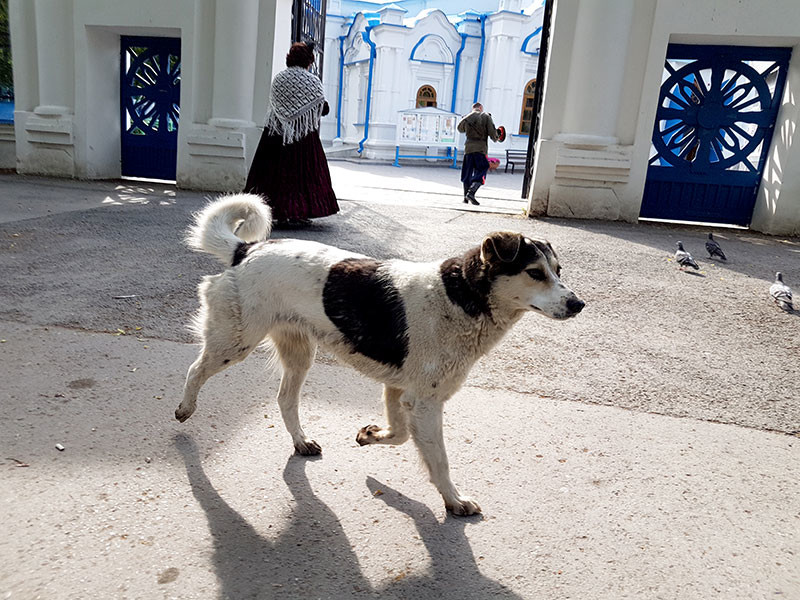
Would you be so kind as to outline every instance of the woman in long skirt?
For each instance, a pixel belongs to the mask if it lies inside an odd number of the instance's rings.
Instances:
[[[251,165],[244,191],[261,195],[272,210],[273,218],[278,226],[297,226],[310,224],[310,219],[335,214],[339,209],[332,186],[327,161],[319,136],[320,118],[329,112],[321,81],[308,70],[314,60],[313,44],[294,43],[286,57],[287,68],[276,76],[271,86],[270,104],[263,133]]]

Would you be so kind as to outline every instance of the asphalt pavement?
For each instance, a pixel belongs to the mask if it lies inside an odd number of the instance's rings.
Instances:
[[[361,448],[354,440],[360,426],[383,421],[379,386],[321,352],[304,389],[301,412],[306,431],[324,447],[318,460],[295,456],[274,400],[279,380],[262,351],[211,379],[203,389],[195,415],[183,425],[173,420],[186,370],[199,352],[185,328],[196,305],[195,285],[218,264],[181,246],[180,236],[205,195],[142,182],[84,182],[0,175],[0,450],[4,524],[0,542],[0,598],[306,598],[743,599],[800,597],[800,485],[798,383],[796,379],[800,318],[780,312],[764,298],[775,264],[800,281],[800,241],[728,230],[717,236],[732,259],[726,265],[702,260],[700,228],[522,218],[518,175],[491,174],[480,210],[463,210],[457,177],[447,168],[370,166],[334,161],[330,167],[343,212],[302,230],[275,232],[276,236],[319,240],[375,256],[427,261],[461,252],[490,230],[513,229],[553,240],[570,285],[587,301],[587,310],[570,323],[555,323],[530,315],[475,368],[466,385],[446,406],[445,433],[454,482],[484,509],[482,517],[452,518],[424,473],[412,445]],[[669,259],[675,238],[693,246],[702,268],[699,275],[682,274]]]

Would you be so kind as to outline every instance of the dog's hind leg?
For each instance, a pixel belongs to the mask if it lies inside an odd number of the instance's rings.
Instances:
[[[473,500],[465,496],[461,496],[450,478],[448,461],[445,448],[442,428],[443,424],[443,402],[437,399],[426,399],[416,399],[410,411],[410,423],[411,435],[418,449],[429,472],[431,481],[442,495],[447,509],[456,515],[465,516],[482,512],[479,505]]]
[[[222,370],[227,366],[204,347],[200,357],[191,365],[188,371],[184,387],[184,394],[183,399],[175,411],[175,416],[178,421],[184,422],[193,414],[196,409],[196,403],[199,392],[204,383],[212,376]]]
[[[186,421],[195,411],[197,398],[201,388],[209,378],[230,366],[243,360],[252,350],[256,344],[248,346],[233,344],[226,344],[224,350],[207,342],[204,346],[201,355],[190,367],[188,371],[184,388],[184,396],[182,401],[175,412],[175,418],[181,422]]]
[[[285,426],[292,438],[295,449],[300,455],[317,455],[321,453],[321,448],[315,441],[308,438],[301,427],[298,409],[299,405],[300,391],[308,371],[313,363],[316,348],[316,344],[303,332],[296,330],[281,329],[270,333],[282,365],[283,371],[277,399]]]
[[[230,366],[243,360],[258,345],[265,335],[265,331],[252,328],[242,331],[240,316],[233,311],[233,304],[209,304],[204,302],[205,308],[200,317],[203,335],[203,348],[200,356],[191,366],[188,371],[184,388],[184,397],[175,412],[176,419],[183,423],[193,414],[200,389],[210,377]]]
[[[384,401],[387,420],[387,428],[382,428],[376,425],[369,425],[362,428],[356,436],[356,441],[362,446],[370,444],[383,444],[400,445],[409,438],[407,409],[403,407],[400,399],[403,393],[402,389],[391,387],[384,384]]]

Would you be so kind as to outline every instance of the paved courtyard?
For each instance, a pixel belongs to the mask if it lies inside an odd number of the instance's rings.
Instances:
[[[181,425],[173,419],[186,369],[198,352],[184,328],[196,306],[195,286],[203,275],[219,271],[213,259],[190,252],[179,242],[192,212],[204,204],[203,194],[136,182],[80,182],[0,175],[0,440],[3,480],[0,497],[6,525],[0,540],[0,593],[6,598],[683,598],[790,598],[800,596],[800,482],[797,360],[800,348],[800,318],[780,311],[767,300],[767,288],[776,269],[800,290],[800,240],[764,236],[741,230],[718,230],[729,263],[704,260],[704,228],[523,218],[519,174],[491,173],[477,211],[462,205],[457,171],[441,167],[395,167],[334,161],[330,168],[343,211],[304,230],[275,232],[275,236],[312,239],[380,257],[432,260],[463,252],[492,230],[511,229],[551,240],[562,261],[565,279],[588,304],[579,318],[560,324],[529,314],[476,368],[446,409],[446,435],[454,481],[482,504],[484,516],[464,519],[447,516],[438,494],[427,481],[412,446],[358,448],[354,434],[365,424],[382,421],[379,387],[321,353],[309,376],[300,415],[324,452],[318,461],[294,457],[274,401],[279,374],[265,370],[261,353],[209,381],[193,418]],[[700,273],[682,273],[669,258],[678,239],[701,261]]]
[[[339,197],[354,201],[412,206],[420,208],[437,208],[501,214],[522,215],[528,203],[520,197],[523,180],[522,170],[518,165],[513,174],[510,168],[507,174],[503,166],[487,174],[486,183],[478,190],[479,207],[463,204],[463,189],[460,180],[460,170],[442,165],[433,166],[403,165],[396,167],[385,164],[363,164],[356,161],[334,160],[329,163],[334,187]]]

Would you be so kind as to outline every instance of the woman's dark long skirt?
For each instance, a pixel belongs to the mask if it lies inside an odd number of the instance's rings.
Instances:
[[[282,135],[269,135],[265,130],[261,138],[250,169],[244,191],[261,195],[272,210],[273,219],[279,220],[319,218],[336,213],[339,209],[333,189],[326,157],[320,140],[318,131],[314,131],[295,143],[283,146]]]

